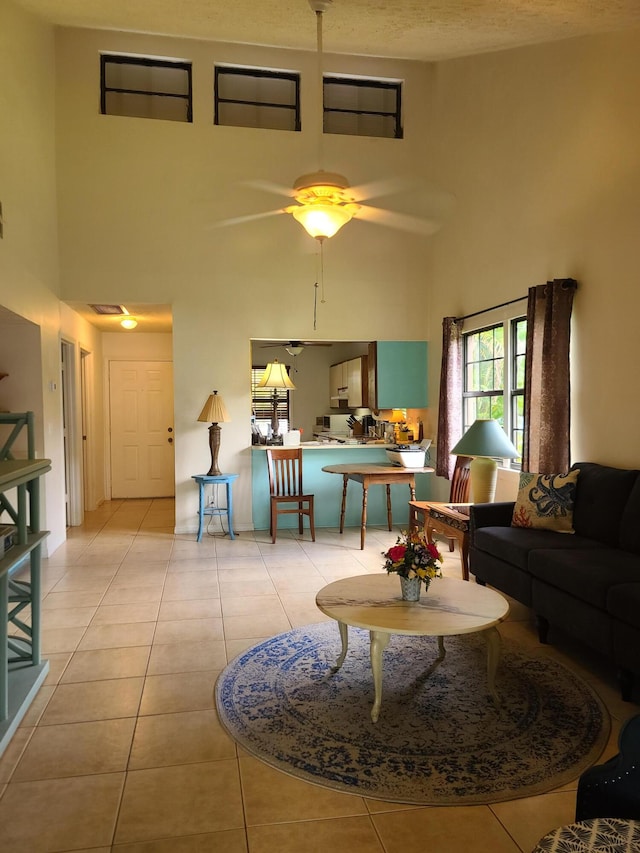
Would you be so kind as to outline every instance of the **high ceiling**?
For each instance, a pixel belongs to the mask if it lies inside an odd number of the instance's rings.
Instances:
[[[640,0],[336,0],[324,17],[325,51],[425,61],[439,60],[640,25]],[[315,46],[315,20],[306,0],[129,0],[15,0],[18,4],[55,24],[72,27],[122,30],[221,41],[310,50]]]
[[[324,17],[324,51],[424,61],[433,61],[640,26],[640,0],[335,0]],[[229,42],[309,50],[315,49],[316,30],[314,17],[307,0],[131,0],[14,0],[17,4],[49,22],[61,26],[117,30]],[[141,321],[137,331],[168,331],[172,327],[170,306],[126,306]],[[97,316],[87,305],[71,303],[73,308],[102,330],[121,331],[118,318]]]

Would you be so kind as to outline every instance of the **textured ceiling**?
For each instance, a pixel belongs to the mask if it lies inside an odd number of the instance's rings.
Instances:
[[[640,0],[336,0],[324,18],[324,47],[327,52],[347,53],[418,60],[438,60],[640,25]],[[66,26],[122,30],[222,41],[313,50],[315,43],[315,20],[306,0],[124,0],[15,0],[18,4],[53,23]]]

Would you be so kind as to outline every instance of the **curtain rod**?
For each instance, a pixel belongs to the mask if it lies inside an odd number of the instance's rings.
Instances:
[[[461,321],[472,318],[491,311],[528,299],[528,296],[523,296],[491,307],[489,308],[466,315],[460,317],[456,317],[456,322]]]

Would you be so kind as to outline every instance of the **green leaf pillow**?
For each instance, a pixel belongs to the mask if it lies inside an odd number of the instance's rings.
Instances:
[[[573,524],[573,513],[579,468],[565,474],[541,474],[525,472],[520,473],[519,489],[512,519],[512,526],[529,528],[553,530],[557,532],[574,533]]]

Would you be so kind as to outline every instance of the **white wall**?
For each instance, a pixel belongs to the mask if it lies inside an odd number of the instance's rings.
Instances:
[[[572,460],[590,460],[628,467],[639,467],[637,425],[640,419],[640,399],[633,389],[639,358],[632,324],[640,314],[640,289],[638,285],[638,235],[640,231],[640,112],[637,108],[637,93],[640,86],[640,31],[630,31],[446,62],[438,65],[435,92],[435,125],[429,152],[438,164],[441,181],[458,196],[455,215],[434,241],[434,288],[430,327],[432,342],[431,387],[437,387],[441,345],[440,321],[443,316],[467,314],[526,294],[527,288],[553,278],[572,277],[580,282],[574,303],[572,331]]]
[[[52,459],[52,470],[44,480],[42,522],[52,532],[44,547],[53,550],[65,538],[64,481],[60,384],[58,274],[55,152],[54,42],[52,30],[6,0],[0,0],[0,186],[0,199],[3,205],[4,237],[0,242],[0,305],[37,326],[40,339],[38,374],[34,381],[38,388],[39,399],[33,399],[33,410],[39,413],[36,439],[38,456]],[[24,346],[31,348],[30,327],[25,326]],[[51,382],[56,390],[49,390]]]
[[[193,529],[197,498],[190,475],[201,470],[206,437],[195,418],[213,387],[222,392],[234,426],[225,427],[220,456],[221,469],[241,474],[234,488],[238,529],[251,528],[249,340],[253,338],[356,340],[423,338],[428,305],[409,296],[428,289],[428,240],[355,220],[326,245],[324,259],[326,304],[318,304],[317,330],[313,329],[314,284],[317,279],[317,245],[290,216],[275,216],[235,227],[212,228],[216,219],[284,207],[287,198],[246,187],[246,179],[261,178],[290,187],[297,176],[318,168],[315,117],[311,114],[314,55],[310,54],[89,31],[62,30],[57,34],[58,164],[62,280],[65,299],[107,302],[163,302],[173,304],[174,330],[177,530]],[[99,51],[127,51],[192,59],[194,72],[194,123],[186,124],[98,115]],[[430,165],[421,156],[426,127],[425,97],[431,71],[423,65],[344,58],[341,70],[405,78],[406,138],[401,141],[328,136],[325,140],[325,167],[345,173],[353,184],[386,177],[429,174]],[[214,60],[302,70],[303,133],[292,133],[212,126],[212,85]]]
[[[7,0],[0,0],[0,179],[6,234],[0,245],[0,304],[39,327],[41,336],[42,446],[55,468],[46,480],[46,521],[58,542],[64,536],[60,389],[48,390],[59,378],[59,346],[62,326],[59,296],[69,300],[166,302],[173,304],[176,427],[177,529],[192,528],[196,500],[190,475],[201,467],[203,435],[195,418],[212,387],[222,388],[235,427],[225,430],[220,460],[225,470],[240,472],[236,493],[239,528],[251,524],[248,382],[251,338],[362,340],[430,338],[430,400],[437,401],[441,317],[467,313],[525,294],[527,287],[553,277],[574,276],[580,283],[574,310],[572,361],[573,457],[637,466],[636,426],[640,405],[632,386],[637,356],[634,339],[621,322],[638,314],[637,259],[640,118],[635,97],[640,85],[640,33],[633,31],[446,62],[435,66],[329,57],[326,70],[405,78],[405,141],[326,137],[325,167],[345,173],[354,184],[400,174],[433,180],[457,197],[455,212],[435,238],[425,239],[355,221],[327,243],[324,268],[327,303],[319,306],[317,330],[313,328],[313,285],[317,277],[315,246],[289,217],[275,216],[234,228],[210,228],[215,219],[282,207],[284,198],[246,187],[246,178],[265,178],[288,187],[299,174],[316,168],[315,118],[312,114],[313,55],[111,33],[65,30],[53,31]],[[104,50],[173,55],[194,61],[194,124],[99,116],[99,52]],[[303,76],[303,134],[212,127],[211,71],[215,60],[300,69]]]

